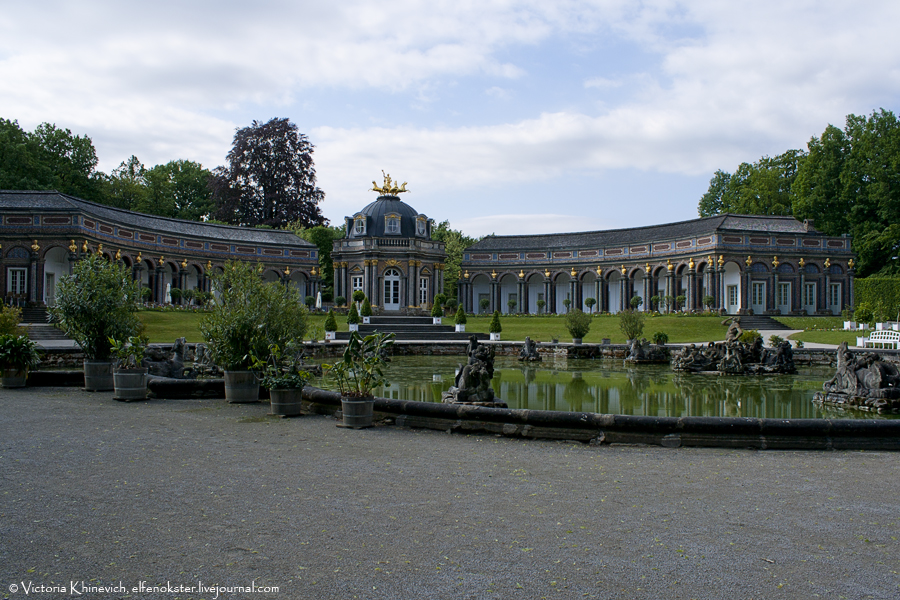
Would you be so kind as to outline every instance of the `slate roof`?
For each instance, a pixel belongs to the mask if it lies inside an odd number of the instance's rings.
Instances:
[[[0,190],[0,212],[35,212],[77,213],[105,222],[125,227],[193,238],[203,238],[216,241],[244,242],[250,244],[273,244],[315,248],[314,244],[298,237],[290,231],[249,228],[220,225],[149,215],[112,207],[88,201],[54,191],[18,191]]]
[[[749,232],[795,234],[819,234],[792,216],[770,216],[724,214],[667,224],[623,229],[567,233],[528,235],[488,236],[468,248],[471,252],[515,250],[523,251],[532,250],[540,251],[578,248],[613,247],[689,238],[723,232]]]
[[[364,207],[361,211],[353,216],[361,214],[367,216],[366,231],[365,235],[357,235],[351,226],[350,237],[354,238],[363,237],[404,237],[409,238],[416,237],[416,224],[419,213],[413,208],[395,196],[384,195],[379,197],[373,202]],[[400,234],[386,234],[385,214],[394,213],[401,215],[400,223],[401,229]]]

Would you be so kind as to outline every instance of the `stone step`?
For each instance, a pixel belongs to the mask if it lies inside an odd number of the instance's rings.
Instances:
[[[474,335],[479,340],[489,340],[489,335],[484,333],[456,332],[402,332],[396,333],[395,341],[467,341],[469,337]],[[336,332],[336,340],[348,340],[350,336],[350,332]],[[361,332],[359,332],[363,335],[368,335]]]
[[[23,323],[41,323],[45,324],[49,322],[50,316],[45,307],[27,307],[22,309],[22,315],[21,319]]]
[[[32,341],[65,340],[70,340],[61,330],[54,326],[43,324],[29,324],[26,328],[27,335]]]
[[[359,324],[359,333],[369,334],[378,331],[385,333],[396,332],[394,333],[407,332],[454,332],[456,328],[452,325],[434,325],[430,323],[426,324]]]
[[[762,315],[749,315],[740,317],[740,325],[743,330],[777,330],[779,331],[790,330],[789,327],[768,316]]]

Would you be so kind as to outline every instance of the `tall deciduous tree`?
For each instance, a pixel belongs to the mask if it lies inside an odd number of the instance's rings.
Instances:
[[[334,241],[343,238],[346,233],[345,226],[333,227],[327,225],[311,227],[304,227],[300,222],[291,223],[289,227],[297,236],[316,245],[318,249],[319,262],[323,286],[327,290],[333,291],[334,269],[331,255]]]
[[[701,199],[698,209],[700,216],[708,216],[724,213],[776,215],[790,215],[792,211],[792,201],[791,190],[799,169],[807,154],[801,150],[789,150],[783,154],[773,157],[766,156],[754,163],[742,163],[733,174],[718,170],[711,180],[709,189]]]
[[[892,112],[881,109],[868,116],[847,115],[844,131],[829,125],[820,138],[813,138],[809,143],[810,155],[801,169],[794,187],[794,214],[799,218],[813,219],[817,228],[830,235],[852,233],[854,248],[859,256],[858,274],[863,276],[875,273],[894,274],[900,272],[900,231],[900,123]]]
[[[139,207],[148,207],[147,193],[146,168],[136,156],[133,155],[121,163],[106,179],[104,203],[119,208],[130,210],[139,210]]]
[[[450,298],[457,298],[458,280],[460,276],[460,266],[462,261],[464,249],[476,243],[478,239],[472,238],[457,230],[451,229],[449,221],[445,220],[432,229],[432,240],[444,242],[447,255],[447,260],[444,271],[444,286],[443,293]]]
[[[158,165],[146,171],[145,176],[147,192],[144,204],[136,206],[135,210],[157,215],[197,221],[210,216],[215,208],[209,184],[211,173],[199,163],[187,160],[175,160],[163,165]]]
[[[279,228],[298,222],[306,228],[327,223],[318,206],[324,199],[324,192],[316,186],[316,178],[313,160],[313,146],[304,134],[299,133],[297,126],[286,119],[273,118],[264,124],[254,120],[249,127],[238,129],[234,137],[232,150],[227,154],[228,166],[216,170],[213,189],[217,206],[216,218],[229,223],[248,226],[267,225]]]

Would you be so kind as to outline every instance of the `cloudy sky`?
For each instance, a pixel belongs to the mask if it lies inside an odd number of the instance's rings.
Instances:
[[[267,2],[197,1],[116,2],[104,0],[54,1],[4,2],[0,11],[0,115],[30,130],[45,120],[92,138],[106,173],[133,153],[148,166],[179,158],[198,161],[210,168],[223,164],[236,128],[275,117],[289,117],[313,141],[320,187],[327,192],[322,212],[336,224],[375,198],[368,189],[383,169],[412,190],[403,199],[421,212],[472,235],[549,232],[629,227],[695,218],[698,201],[716,168],[733,171],[739,163],[801,147],[830,123],[843,127],[846,114],[900,109],[900,4],[894,0],[759,0],[754,2],[582,0],[364,0]]]

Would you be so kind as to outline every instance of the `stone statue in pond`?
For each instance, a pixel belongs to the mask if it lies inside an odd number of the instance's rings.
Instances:
[[[876,352],[853,353],[849,351],[847,342],[842,342],[837,351],[837,370],[833,378],[823,384],[823,392],[818,392],[814,397],[815,402],[829,404],[842,407],[881,412],[890,412],[900,409],[900,371],[897,364],[885,361]]]
[[[524,345],[518,357],[519,361],[533,362],[542,361],[542,358],[537,351],[536,344],[532,341],[530,337],[526,336]]]
[[[632,363],[636,364],[645,363],[669,363],[669,349],[663,345],[651,344],[646,338],[636,339],[628,341],[628,353],[625,359],[625,363]]]
[[[789,374],[797,372],[793,359],[793,354],[790,342],[783,341],[773,348],[764,348],[761,339],[757,338],[751,345],[729,338],[724,342],[710,343],[706,346],[698,347],[694,344],[684,345],[681,350],[673,356],[672,365],[673,370],[679,372],[714,372],[722,374],[748,375],[765,374]],[[737,332],[731,332],[728,338]]]
[[[467,349],[468,359],[467,364],[459,367],[454,384],[447,391],[442,394],[442,402],[447,403],[458,403],[482,406],[507,408],[507,403],[495,399],[494,391],[491,385],[494,371],[494,348],[480,344],[475,336],[471,336]]]

